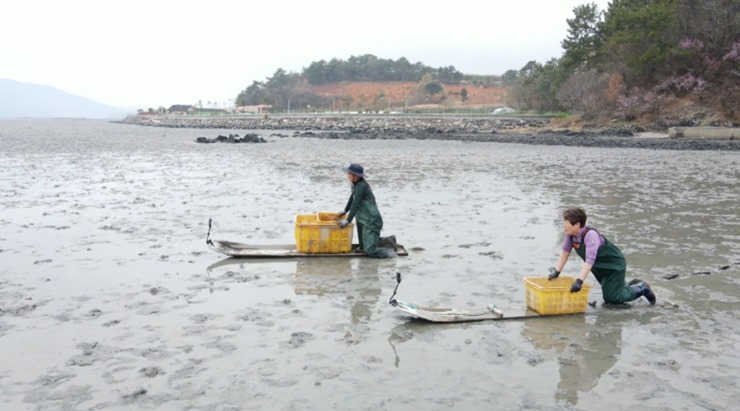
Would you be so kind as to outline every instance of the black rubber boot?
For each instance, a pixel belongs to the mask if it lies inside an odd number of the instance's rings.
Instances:
[[[635,285],[631,285],[630,288],[635,295],[635,299],[641,297],[639,296],[644,296],[649,302],[653,306],[656,302],[656,296],[652,291],[648,283],[644,282]]]
[[[395,251],[399,250],[398,249],[398,245],[396,241],[396,237],[393,235],[386,237],[380,239],[380,245],[387,248],[391,248]]]

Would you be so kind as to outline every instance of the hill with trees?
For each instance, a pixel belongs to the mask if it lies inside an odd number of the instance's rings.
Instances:
[[[584,119],[613,118],[663,126],[703,123],[713,125],[738,125],[740,119],[740,2],[732,0],[613,0],[603,12],[593,3],[575,7],[573,18],[567,20],[568,32],[562,43],[564,54],[543,64],[532,60],[519,70],[505,73],[502,77],[511,88],[510,101],[519,108],[547,111],[563,110],[581,113]]]
[[[452,66],[435,68],[401,58],[395,61],[370,55],[353,56],[348,59],[313,62],[299,73],[289,73],[280,68],[264,82],[255,81],[237,95],[237,105],[270,104],[276,111],[313,109],[321,110],[388,111],[435,105],[439,108],[492,107],[506,104],[524,111],[574,113],[580,122],[628,121],[659,128],[675,125],[739,125],[740,118],[740,1],[734,0],[613,0],[604,11],[593,2],[574,7],[574,16],[567,20],[568,28],[566,38],[562,40],[563,55],[543,63],[531,61],[518,70],[512,69],[500,75],[481,76],[465,75]]]
[[[435,68],[418,63],[412,64],[404,57],[397,60],[383,59],[370,54],[353,56],[346,60],[336,59],[313,62],[300,73],[289,73],[280,68],[264,82],[255,81],[238,95],[236,101],[238,106],[268,104],[278,111],[302,110],[381,111],[405,110],[420,105],[440,105],[450,107],[465,105],[469,107],[485,105],[502,105],[507,92],[500,84],[499,76],[465,76],[452,66]]]

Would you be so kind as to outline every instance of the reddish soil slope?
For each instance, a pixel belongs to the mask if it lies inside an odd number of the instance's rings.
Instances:
[[[459,85],[443,85],[443,92],[434,96],[429,96],[416,82],[358,82],[330,84],[312,87],[312,91],[316,94],[334,99],[336,109],[355,109],[360,108],[386,110],[390,107],[391,111],[406,107],[411,108],[425,104],[435,104],[453,108],[468,108],[499,107],[504,105],[508,90],[502,87],[494,88],[486,88],[463,84]],[[464,87],[467,92],[467,98],[464,103],[460,94]]]

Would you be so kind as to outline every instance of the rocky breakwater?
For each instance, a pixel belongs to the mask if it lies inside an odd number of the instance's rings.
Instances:
[[[188,116],[128,116],[120,123],[159,127],[208,128],[255,130],[331,131],[337,132],[394,134],[398,133],[413,134],[467,134],[488,133],[525,128],[542,128],[550,122],[548,117],[517,118],[470,117],[454,116],[440,116],[430,117],[397,115],[383,115],[371,116],[355,115],[333,116],[320,115],[290,116],[271,116],[228,116],[210,117]]]
[[[393,139],[450,140],[545,145],[616,148],[638,148],[664,150],[695,150],[740,151],[740,140],[706,140],[679,138],[668,138],[667,134],[646,133],[641,127],[634,125],[613,126],[601,128],[572,130],[552,127],[548,117],[438,116],[373,115],[347,115],[341,116],[311,115],[271,116],[231,116],[209,117],[185,116],[130,116],[119,123],[147,126],[214,129],[271,130],[293,131],[292,137],[343,139]],[[277,137],[288,137],[281,134],[272,134]]]

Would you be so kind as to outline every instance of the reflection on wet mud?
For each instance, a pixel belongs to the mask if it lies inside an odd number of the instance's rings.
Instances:
[[[299,295],[304,294],[321,296],[327,294],[334,294],[342,292],[347,285],[352,280],[353,274],[353,261],[349,258],[320,258],[304,258],[296,260],[295,283],[295,292]]]
[[[283,258],[264,258],[256,259],[228,258],[220,260],[208,266],[206,278],[211,294],[220,282],[240,282],[259,279],[259,272],[266,272],[265,267],[279,266],[284,270],[288,267],[295,266],[294,288],[295,295],[314,296],[343,296],[349,309],[352,324],[359,324],[370,319],[373,306],[377,305],[380,299],[381,291],[379,276],[381,267],[385,271],[392,267],[389,262],[368,258],[349,258],[320,257],[291,259]]]
[[[599,378],[617,362],[621,353],[622,329],[619,324],[609,323],[597,316],[593,322],[588,322],[585,316],[569,316],[555,320],[548,318],[534,319],[523,322],[521,333],[538,351],[555,353],[559,366],[559,379],[555,396],[556,401],[564,401],[572,407],[578,404],[579,393],[587,393],[598,384]],[[530,360],[530,365],[535,366],[537,359]]]

